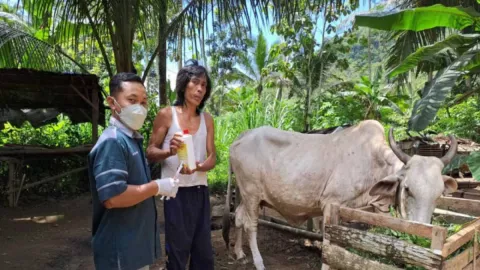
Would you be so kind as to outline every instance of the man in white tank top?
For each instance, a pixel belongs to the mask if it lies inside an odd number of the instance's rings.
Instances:
[[[164,205],[167,263],[167,270],[184,270],[190,255],[190,269],[209,270],[214,268],[213,248],[211,242],[209,193],[207,179],[207,172],[215,167],[216,157],[214,142],[214,123],[211,115],[202,111],[210,95],[212,86],[207,70],[192,59],[193,64],[184,66],[177,74],[176,89],[177,96],[174,106],[165,108],[159,111],[154,121],[152,134],[147,151],[147,157],[150,163],[161,163],[162,177],[173,177],[180,164],[177,154],[177,150],[181,144],[181,132],[186,129],[192,135],[197,168],[192,170],[188,168],[182,169],[180,177],[179,187],[176,197],[165,201]]]

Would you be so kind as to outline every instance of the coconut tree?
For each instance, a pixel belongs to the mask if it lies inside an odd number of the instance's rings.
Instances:
[[[155,58],[159,55],[160,87],[160,100],[161,104],[166,104],[166,60],[167,40],[171,48],[176,49],[179,39],[185,44],[187,38],[192,39],[196,56],[199,50],[197,44],[203,45],[204,34],[207,27],[206,23],[212,23],[216,21],[227,22],[233,29],[241,24],[247,24],[250,30],[252,20],[259,22],[268,22],[270,14],[276,22],[281,18],[292,18],[297,11],[309,6],[309,1],[299,0],[287,1],[251,0],[228,1],[212,0],[194,0],[184,1],[181,6],[178,0],[59,0],[18,0],[18,6],[25,10],[25,14],[34,27],[45,29],[48,34],[56,43],[63,44],[67,43],[78,44],[79,36],[86,35],[92,38],[99,47],[107,70],[110,76],[117,72],[134,70],[133,56],[133,42],[136,37],[144,42],[144,49],[147,56],[146,66],[143,72],[143,79],[145,79],[154,62]],[[112,48],[114,55],[114,64],[111,63],[106,50],[108,43]]]
[[[5,68],[29,68],[33,69],[57,72],[71,72],[88,73],[85,67],[76,61],[61,49],[57,46],[52,45],[34,36],[37,30],[27,23],[14,13],[14,10],[10,9],[5,5],[0,6],[0,67]]]

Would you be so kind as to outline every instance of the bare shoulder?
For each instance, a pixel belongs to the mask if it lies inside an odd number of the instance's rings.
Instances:
[[[205,121],[207,125],[213,125],[214,123],[214,122],[213,118],[211,114],[207,112],[202,113],[204,114]]]
[[[163,126],[169,126],[171,121],[172,115],[171,107],[166,107],[159,110],[155,118],[155,124]]]

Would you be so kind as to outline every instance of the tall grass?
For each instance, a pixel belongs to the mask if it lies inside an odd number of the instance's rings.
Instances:
[[[216,166],[208,175],[209,186],[213,192],[223,192],[226,188],[228,177],[228,167],[229,147],[238,136],[243,132],[247,130],[263,126],[270,126],[285,130],[301,130],[301,111],[297,104],[291,100],[277,101],[267,96],[259,100],[253,90],[253,94],[248,93],[242,93],[235,96],[230,96],[231,103],[223,115],[214,118],[215,124],[215,141],[217,156],[217,162]]]

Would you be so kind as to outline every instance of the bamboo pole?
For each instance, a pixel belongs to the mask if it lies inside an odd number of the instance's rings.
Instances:
[[[88,169],[88,167],[87,166],[83,166],[85,167],[78,168],[61,174],[51,177],[46,178],[41,180],[24,186],[20,189],[9,190],[7,193],[12,193],[21,190],[29,188],[42,184],[55,180],[68,175]]]
[[[260,219],[259,218],[258,222],[260,225],[264,225],[270,227],[283,231],[291,233],[297,235],[305,237],[310,239],[322,241],[323,239],[323,235],[321,234],[311,232],[301,229],[283,225],[278,224]]]
[[[258,220],[258,224],[267,226],[272,228],[291,233],[297,235],[305,237],[310,239],[322,241],[324,239],[323,238],[322,234],[310,232],[299,228],[293,227],[289,225],[285,225],[279,224],[261,219],[260,217]],[[281,220],[267,216],[266,218],[270,218],[275,221],[279,221],[283,223]],[[230,216],[234,218],[235,214],[230,212]]]
[[[51,154],[58,154],[83,153],[88,152],[92,149],[92,145],[84,145],[86,146],[81,146],[69,148],[62,148],[54,149],[34,147],[31,148],[27,147],[8,147],[0,148],[0,156],[16,155],[14,156],[21,155],[28,155]]]

